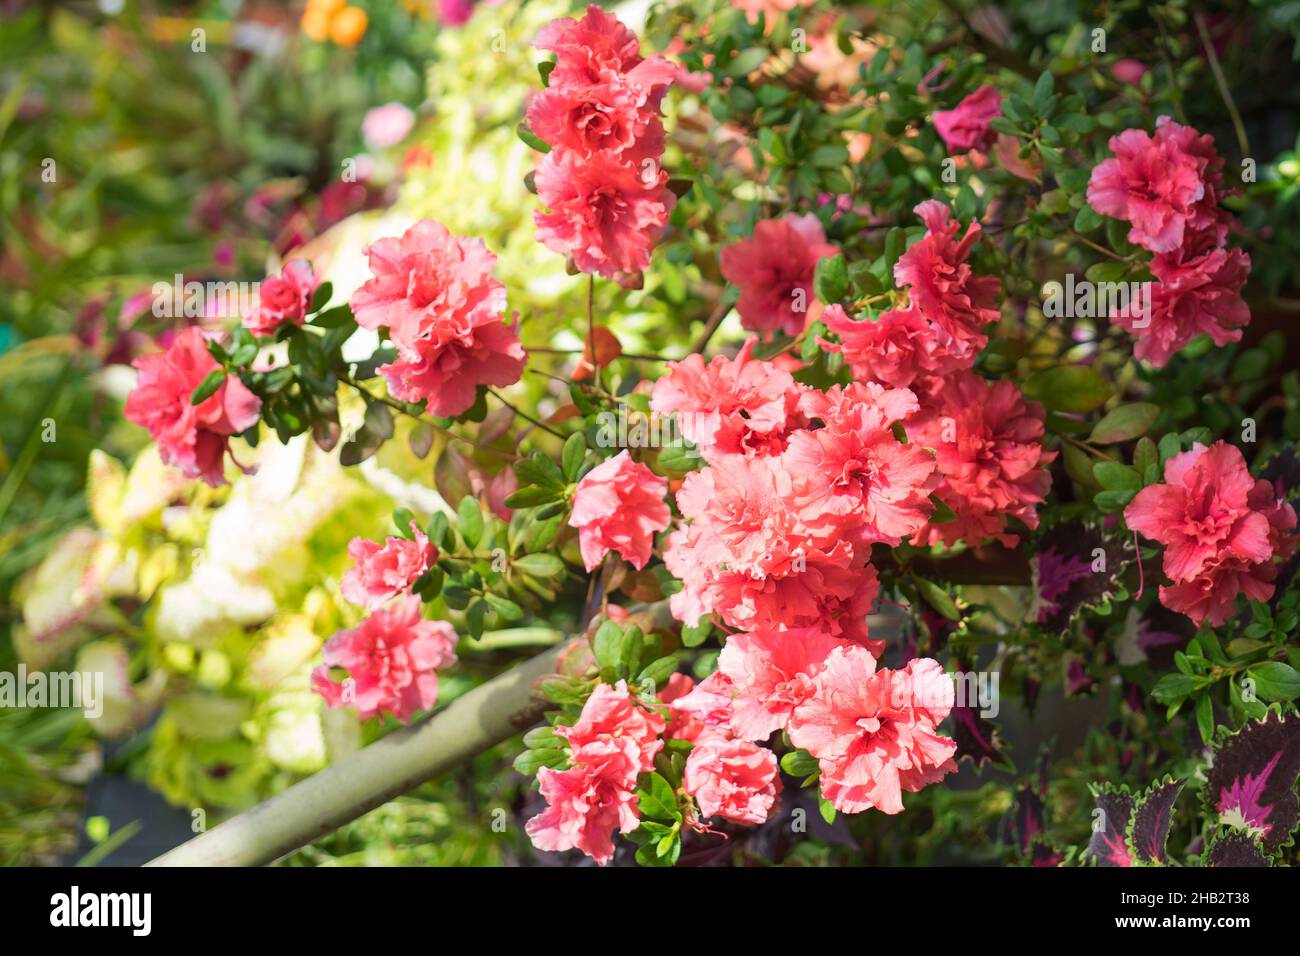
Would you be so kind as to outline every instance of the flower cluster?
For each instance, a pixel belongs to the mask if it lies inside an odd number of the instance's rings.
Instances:
[[[554,732],[569,744],[568,769],[541,768],[538,773],[541,792],[549,808],[527,822],[526,831],[537,848],[552,851],[578,849],[603,865],[613,856],[613,831],[628,833],[638,826],[636,787],[639,774],[652,770],[655,756],[663,747],[664,718],[642,706],[630,693],[623,680],[616,685],[600,684],[587,699],[577,722],[570,727],[557,727]]]
[[[1025,400],[1016,384],[1006,381],[989,382],[969,370],[932,382],[922,397],[920,412],[905,423],[909,440],[936,451],[939,482],[934,494],[955,514],[954,520],[929,524],[912,539],[919,545],[942,543],[951,545],[963,540],[974,545],[991,536],[1011,548],[1020,540],[1005,527],[1008,517],[1018,518],[1029,530],[1038,527],[1037,506],[1043,503],[1052,481],[1047,467],[1057,454],[1044,449],[1044,409],[1039,403]]]
[[[676,200],[661,164],[665,136],[659,113],[662,98],[677,76],[677,68],[662,56],[641,57],[637,36],[611,15],[592,4],[581,21],[562,17],[542,28],[533,44],[556,55],[546,88],[533,96],[526,113],[531,131],[551,147],[535,172],[537,197],[551,211],[534,213],[539,238],[552,252],[571,257],[576,269],[633,284],[650,264],[652,248],[664,231]]]
[[[406,591],[438,560],[438,550],[412,520],[411,526],[412,538],[389,536],[383,545],[360,537],[353,538],[347,550],[355,564],[344,575],[340,583],[340,590],[346,600],[373,611],[394,597]]]
[[[719,255],[722,275],[741,290],[736,308],[744,327],[764,335],[782,332],[793,336],[802,331],[809,319],[817,317],[819,308],[813,296],[813,281],[817,262],[823,257],[836,254],[836,247],[827,242],[820,222],[814,214],[790,214],[782,218],[758,221],[751,237],[725,246]]]
[[[655,534],[667,528],[671,518],[670,509],[663,499],[667,492],[667,480],[657,476],[644,464],[632,461],[627,451],[622,451],[585,475],[576,488],[570,525],[578,529],[580,549],[586,569],[591,571],[598,567],[606,554],[613,550],[639,570],[645,567],[651,557]]]
[[[1296,514],[1291,505],[1280,497],[1269,480],[1252,478],[1240,450],[1220,440],[1208,447],[1198,443],[1190,450],[1173,456],[1164,465],[1164,482],[1143,488],[1131,501],[1123,514],[1130,528],[1165,546],[1163,569],[1174,584],[1160,587],[1161,602],[1199,624],[1206,620],[1219,627],[1233,617],[1237,594],[1244,594],[1251,600],[1266,601],[1273,596],[1277,562],[1290,556],[1296,549]]]
[[[229,446],[229,438],[257,424],[262,403],[237,377],[227,376],[213,392],[196,405],[192,394],[219,365],[206,348],[206,340],[201,330],[192,326],[178,334],[164,353],[141,356],[132,364],[140,372],[135,387],[125,403],[125,418],[147,429],[157,445],[163,461],[180,469],[189,478],[200,478],[212,486],[225,484],[223,465]]]
[[[982,231],[979,222],[972,222],[962,239],[956,239],[961,224],[952,219],[948,207],[936,200],[927,200],[914,208],[928,231],[900,257],[893,270],[896,283],[910,292],[907,308],[885,310],[874,322],[855,322],[838,306],[827,309],[821,318],[828,329],[841,339],[838,345],[826,343],[828,348],[842,352],[857,377],[905,388],[921,377],[943,376],[973,366],[977,355],[988,343],[982,327],[998,319],[999,279],[975,274],[967,260]]]
[[[435,706],[438,695],[438,670],[455,663],[456,632],[449,622],[424,620],[421,616],[421,601],[413,596],[407,596],[365,618],[356,628],[339,632],[324,644],[324,663],[313,672],[312,685],[330,707],[354,706],[363,721],[387,712],[404,723],[415,713]],[[330,679],[329,668],[344,667],[350,676],[341,683]]]
[[[495,257],[480,240],[453,236],[442,224],[422,219],[398,238],[383,238],[367,248],[372,277],[352,295],[351,306],[359,326],[372,330],[386,328],[397,351],[397,360],[380,368],[394,397],[406,402],[425,402],[430,415],[456,416],[473,406],[480,386],[508,386],[520,379],[526,356],[514,324],[505,323],[506,294],[504,286],[492,274]]]
[[[1224,191],[1222,158],[1217,155],[1212,138],[1163,116],[1158,119],[1154,136],[1136,128],[1123,131],[1108,142],[1115,156],[1093,168],[1086,198],[1095,211],[1130,223],[1129,240],[1155,254],[1149,266],[1157,281],[1148,302],[1130,303],[1110,319],[1138,337],[1134,355],[1160,367],[1197,335],[1208,334],[1217,346],[1239,340],[1251,314],[1240,292],[1250,272],[1250,258],[1244,251],[1225,246],[1233,217],[1219,206]]]
[[[318,285],[311,264],[305,260],[292,260],[285,265],[280,275],[270,276],[260,283],[257,305],[243,317],[243,326],[256,336],[269,336],[274,334],[279,327],[287,323],[296,326],[301,326],[308,312],[313,295]]]

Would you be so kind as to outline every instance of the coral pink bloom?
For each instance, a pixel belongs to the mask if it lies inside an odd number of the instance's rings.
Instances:
[[[1248,499],[1256,486],[1240,450],[1220,440],[1208,448],[1198,443],[1190,450],[1171,457],[1164,466],[1165,482],[1141,489],[1124,511],[1129,528],[1165,545],[1164,572],[1175,581],[1191,579],[1209,565],[1228,559],[1240,559],[1255,563],[1271,559],[1270,524],[1265,515],[1251,508]]]
[[[839,304],[827,307],[819,318],[841,341],[837,344],[819,340],[828,350],[842,352],[856,378],[874,381],[893,387],[908,387],[919,377],[945,374],[972,367],[976,357],[976,350],[928,321],[916,307],[886,310],[873,320],[857,321],[852,320]]]
[[[556,53],[556,64],[548,79],[549,87],[592,86],[606,82],[612,77],[619,77],[641,90],[648,108],[656,111],[665,91],[677,78],[678,68],[665,58],[657,55],[645,59],[640,55],[638,38],[613,15],[592,4],[582,19],[561,18],[552,21],[540,30],[533,44],[536,48]]]
[[[677,198],[666,186],[667,175],[652,158],[647,165],[635,165],[616,153],[598,152],[587,158],[573,151],[557,150],[546,155],[536,170],[535,181],[540,202],[551,212],[533,212],[539,240],[557,254],[571,256],[577,269],[611,278],[639,274],[649,266],[654,245],[663,233]]]
[[[991,120],[1001,114],[1001,95],[993,86],[984,85],[964,98],[954,109],[936,112],[933,116],[935,128],[946,144],[950,153],[965,152],[974,149],[986,150],[994,144],[998,135],[989,125]]]
[[[624,779],[625,786],[634,787],[636,775],[652,769],[654,756],[663,746],[659,738],[665,728],[665,721],[660,715],[641,706],[629,691],[625,681],[619,681],[616,685],[600,684],[587,699],[578,720],[572,726],[556,728],[556,734],[566,740],[572,749],[574,763],[579,762],[586,748],[605,740],[614,739],[632,742],[636,746],[637,759],[633,763],[631,776]]]
[[[674,674],[659,697],[669,706],[669,722],[664,734],[666,739],[696,740],[703,733],[729,735],[733,704],[733,689],[729,680],[724,674],[716,671],[694,686],[691,678],[683,674]]]
[[[212,486],[225,484],[222,467],[230,436],[244,431],[257,423],[262,401],[245,387],[237,377],[229,376],[213,394],[197,405],[191,404],[192,393],[219,364],[208,352],[202,332],[194,326],[179,333],[165,352],[142,356],[133,362],[140,375],[124,406],[124,417],[149,431],[164,462],[180,469],[189,478],[201,478]]]
[[[1160,587],[1160,600],[1169,609],[1187,616],[1198,626],[1206,621],[1216,628],[1224,625],[1236,615],[1236,598],[1244,595],[1248,600],[1267,601],[1274,595],[1277,566],[1270,562],[1258,564],[1239,560],[1227,560],[1191,578]]]
[[[268,277],[259,284],[258,305],[243,318],[243,325],[256,336],[270,336],[285,322],[301,327],[309,308],[313,294],[318,285],[310,263],[304,260],[292,260],[284,266],[281,275]]]
[[[953,686],[934,659],[913,659],[903,670],[876,670],[876,659],[863,648],[851,646],[832,650],[816,680],[816,693],[794,709],[788,730],[792,742],[819,759],[822,795],[840,812],[855,813],[874,808],[891,815],[903,811],[901,791],[917,792],[957,769],[953,759],[957,744],[937,732],[936,725],[948,715],[954,700]]]
[[[1172,121],[1169,117],[1159,117],[1154,137],[1139,129],[1128,129],[1109,139],[1108,147],[1116,155],[1093,168],[1087,192],[1088,203],[1096,212],[1131,223],[1128,239],[1155,253],[1172,253],[1182,245],[1188,227],[1203,226],[1217,218],[1217,194],[1221,179],[1222,160],[1214,153],[1213,138]]]
[[[613,856],[612,831],[629,832],[638,825],[635,792],[637,776],[653,768],[654,755],[662,748],[663,718],[639,706],[622,680],[615,686],[600,684],[585,703],[578,721],[571,727],[556,727],[556,734],[567,740],[571,748],[569,769],[559,771],[543,768],[537,774],[549,808],[527,822],[525,829],[537,848],[554,852],[577,848],[603,865]]]
[[[752,238],[727,245],[721,250],[720,263],[723,276],[741,290],[736,306],[744,327],[766,335],[781,331],[795,336],[804,328],[814,303],[813,280],[816,264],[822,257],[837,254],[837,247],[827,242],[820,221],[812,213],[801,216],[791,213],[780,219],[760,221],[756,224]]]
[[[1133,302],[1110,319],[1136,336],[1135,356],[1162,368],[1173,355],[1201,333],[1208,334],[1216,345],[1221,346],[1242,339],[1242,328],[1250,322],[1250,310],[1241,293],[1250,271],[1250,257],[1240,249],[1215,248],[1198,257],[1176,264],[1157,256],[1152,263],[1152,271],[1160,281],[1151,286],[1149,303]]]
[[[1139,87],[1142,79],[1147,71],[1147,67],[1141,61],[1133,59],[1122,59],[1113,64],[1111,71],[1113,76],[1121,82],[1134,87]]]
[[[946,347],[950,352],[973,356],[988,343],[981,328],[999,318],[997,303],[1001,283],[996,277],[975,275],[967,260],[981,233],[980,223],[972,222],[962,239],[956,239],[961,224],[952,219],[949,208],[937,200],[926,200],[913,209],[926,225],[927,233],[904,252],[894,267],[894,277],[899,286],[908,288],[912,305],[929,321],[953,339],[953,344]]]
[[[761,13],[766,15],[767,30],[770,32],[774,25],[775,18],[781,14],[798,8],[811,6],[816,0],[731,0],[732,6],[745,12],[747,20],[751,23],[756,23]]]
[[[749,740],[765,740],[775,731],[784,729],[794,708],[814,693],[813,678],[818,674],[831,650],[847,643],[815,626],[782,630],[764,629],[729,635],[718,660],[718,671],[726,680],[732,694],[730,729],[736,736]]]
[[[1128,527],[1165,546],[1164,572],[1175,584],[1160,589],[1161,600],[1168,608],[1185,614],[1198,624],[1207,619],[1215,626],[1220,626],[1233,616],[1238,593],[1252,600],[1268,600],[1274,592],[1275,560],[1288,558],[1295,548],[1296,515],[1291,505],[1278,497],[1269,481],[1252,479],[1240,450],[1220,440],[1208,448],[1198,443],[1190,450],[1174,456],[1165,463],[1164,482],[1142,489],[1124,510]]]
[[[414,582],[422,576],[437,559],[438,551],[428,540],[427,536],[412,522],[413,539],[389,535],[384,545],[359,537],[352,539],[347,550],[355,563],[343,576],[339,586],[344,598],[354,604],[374,610],[393,597],[408,590]]]
[[[777,762],[774,752],[749,741],[712,735],[697,741],[686,762],[683,779],[686,792],[694,798],[702,818],[717,817],[738,824],[756,825],[765,822],[775,801],[779,782]]]
[[[718,355],[706,365],[700,354],[694,354],[681,361],[667,364],[667,373],[655,382],[650,407],[661,415],[676,413],[681,434],[696,446],[707,461],[723,454],[778,453],[784,449],[791,424],[807,425],[798,413],[799,400],[807,387],[797,385],[789,373],[768,362],[751,358],[758,339],[749,339],[734,360]]]
[[[911,538],[914,544],[924,546],[940,542],[951,545],[963,540],[973,545],[991,536],[1010,548],[1018,542],[1017,535],[1005,532],[1006,517],[1015,516],[1031,529],[1038,526],[1036,506],[1042,503],[1052,481],[1046,467],[1056,456],[1042,447],[1044,412],[1039,402],[1025,402],[1016,384],[1006,381],[989,383],[972,372],[964,372],[937,383],[922,409],[905,424],[909,441],[935,450],[940,483],[933,493],[956,514],[956,520],[927,526]]]
[[[606,864],[614,854],[613,831],[628,833],[639,825],[634,789],[621,785],[634,765],[631,743],[610,741],[591,747],[585,761],[566,770],[556,770],[544,767],[537,770],[540,790],[549,807],[526,822],[525,829],[534,846],[541,850],[555,852],[577,849],[601,865]]]
[[[867,546],[877,541],[896,546],[925,525],[934,507],[928,496],[937,483],[934,454],[921,446],[901,444],[891,427],[909,416],[919,408],[915,395],[907,389],[889,389],[872,382],[832,387],[827,393],[811,392],[805,403],[809,415],[822,421],[823,428],[797,432],[791,436],[783,461],[795,472],[805,476],[807,500],[826,510],[854,517],[862,525],[851,532],[852,539]]]
[[[368,149],[379,150],[397,145],[409,134],[415,123],[415,114],[401,102],[391,102],[371,109],[365,115],[362,122],[362,136]]]
[[[606,554],[613,550],[639,570],[645,567],[653,552],[654,534],[667,528],[672,514],[664,499],[668,489],[667,479],[656,475],[645,465],[632,460],[625,450],[593,469],[577,484],[569,525],[579,530],[580,549],[588,572],[598,567]]]
[[[836,635],[867,644],[866,616],[875,598],[878,583],[867,553],[855,551],[847,529],[859,525],[858,519],[806,504],[803,484],[778,457],[729,455],[686,477],[677,496],[678,506],[691,525],[669,535],[664,559],[670,571],[683,582],[683,589],[669,599],[674,616],[691,624],[702,616],[716,612],[728,625],[740,629],[795,627],[819,624]]]
[[[437,670],[455,663],[456,632],[448,622],[422,620],[420,599],[409,596],[371,615],[353,629],[340,632],[325,643],[323,664],[312,675],[313,687],[331,707],[353,706],[363,721],[386,712],[405,723],[416,711],[427,710],[436,705],[438,693]],[[330,667],[341,667],[348,671],[349,679],[341,684],[330,679]]]
[[[663,150],[664,130],[656,115],[645,108],[645,95],[641,90],[620,79],[589,86],[557,85],[543,89],[531,97],[526,114],[528,127],[541,139],[557,150],[570,151],[585,157],[601,151],[617,154],[628,152],[633,165],[639,167],[642,159],[659,157]]]
[[[507,386],[519,380],[526,357],[514,326],[503,323],[506,295],[504,286],[490,274],[496,258],[480,240],[453,236],[441,224],[425,219],[412,226],[399,238],[383,238],[366,249],[373,277],[352,295],[351,304],[359,326],[372,330],[387,327],[399,359],[381,368],[393,395],[404,401],[426,401],[429,414],[443,416],[459,415],[475,402],[478,385]]]

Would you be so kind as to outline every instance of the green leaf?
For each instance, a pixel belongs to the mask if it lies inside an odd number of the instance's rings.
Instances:
[[[648,774],[648,789],[644,787],[637,791],[638,809],[642,818],[675,821],[682,819],[678,809],[676,796],[672,787],[662,775],[653,771]]]
[[[1213,740],[1214,730],[1213,708],[1210,693],[1204,693],[1196,700],[1195,713],[1198,728],[1202,741],[1207,744]]]
[[[1138,441],[1134,451],[1134,467],[1143,478],[1144,484],[1149,482],[1146,476],[1149,468],[1158,468],[1159,462],[1159,455],[1155,444],[1150,438],[1144,437]]]
[[[745,76],[757,69],[767,60],[770,54],[766,48],[760,47],[752,47],[739,53],[726,64],[726,71],[730,76],[737,77]]]
[[[397,508],[392,515],[392,522],[399,535],[404,538],[413,539],[413,532],[411,526],[415,521],[415,517],[411,511],[405,508]]]
[[[484,528],[483,516],[478,501],[471,496],[466,495],[461,501],[458,508],[459,530],[469,548],[474,549],[481,539]]]
[[[333,294],[333,287],[331,282],[325,281],[320,284],[314,291],[309,311],[313,313],[318,312],[325,307],[330,300]]]
[[[1247,674],[1255,683],[1255,693],[1260,699],[1268,701],[1291,701],[1300,696],[1300,674],[1288,664],[1276,660],[1253,665],[1247,669]]]
[[[545,154],[551,152],[551,146],[544,141],[539,137],[524,123],[520,123],[516,129],[517,134],[520,139],[531,148],[536,151]]]
[[[806,777],[819,772],[820,768],[819,761],[805,750],[797,749],[783,755],[780,762],[783,770],[792,777]]]
[[[818,797],[819,803],[819,810],[824,821],[828,824],[832,824],[836,817],[836,811],[830,802],[824,796],[819,793]]]
[[[708,637],[712,628],[711,620],[707,616],[701,618],[697,625],[693,626],[683,625],[681,634],[682,638],[682,644],[686,647],[691,648],[701,645]]]
[[[563,749],[547,748],[523,750],[513,761],[513,768],[518,772],[526,776],[534,776],[541,767],[553,768],[562,764],[568,757]]]
[[[679,662],[675,655],[669,655],[651,662],[637,676],[637,680],[652,680],[657,688],[662,687],[667,680],[675,673]]]
[[[593,652],[598,667],[602,669],[608,668],[612,670],[616,668],[619,661],[621,647],[623,639],[623,631],[615,621],[605,620],[598,629],[593,639]]]
[[[505,621],[512,622],[520,620],[523,616],[523,610],[518,604],[506,598],[490,593],[486,593],[485,598],[495,613]]]
[[[1107,490],[1130,491],[1136,492],[1142,488],[1142,480],[1134,468],[1115,461],[1103,461],[1093,464],[1093,474],[1102,488]]]
[[[846,261],[842,253],[830,256],[825,256],[818,260],[814,274],[814,292],[818,300],[825,304],[839,303],[847,296],[849,289],[849,281]]]
[[[661,448],[658,457],[658,464],[661,470],[676,472],[688,472],[694,470],[700,463],[700,456],[698,451],[693,445],[681,444],[673,444]]]
[[[582,466],[587,448],[584,435],[580,431],[570,436],[565,443],[562,454],[562,464],[565,477],[571,482],[576,481]]]
[[[563,573],[565,566],[563,560],[554,554],[540,553],[525,555],[511,560],[511,568],[535,577],[546,578],[557,576]]]
[[[1145,435],[1158,418],[1160,411],[1159,406],[1149,403],[1132,403],[1117,407],[1102,418],[1093,429],[1088,441],[1098,444],[1112,444],[1129,440]]]
[[[1152,693],[1155,699],[1165,704],[1174,704],[1180,702],[1188,697],[1200,687],[1200,682],[1195,678],[1179,673],[1170,673],[1163,676],[1153,688]]]
[[[1098,407],[1111,397],[1112,391],[1094,368],[1080,366],[1060,366],[1035,373],[1025,382],[1024,393],[1026,397],[1040,401],[1049,409],[1062,412],[1085,413]]]
[[[191,405],[198,405],[216,393],[224,383],[227,375],[225,368],[215,368],[207,374],[191,394]]]
[[[961,619],[961,615],[952,597],[941,587],[933,582],[920,578],[913,578],[922,597],[939,613],[948,620],[957,621]]]

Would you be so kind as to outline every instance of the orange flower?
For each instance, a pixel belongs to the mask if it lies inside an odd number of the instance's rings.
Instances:
[[[367,14],[359,8],[353,7],[345,7],[332,18],[330,25],[330,38],[337,44],[341,46],[353,46],[358,43],[366,31],[368,23]]]

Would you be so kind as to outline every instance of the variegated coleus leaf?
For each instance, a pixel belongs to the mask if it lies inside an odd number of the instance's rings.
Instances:
[[[1182,780],[1159,781],[1140,794],[1133,794],[1125,787],[1104,786],[1093,790],[1095,802],[1093,832],[1087,852],[1099,866],[1134,866],[1165,865],[1168,861],[1166,845],[1174,804],[1183,786]]]
[[[1221,830],[1207,845],[1202,855],[1202,866],[1231,868],[1242,867],[1267,867],[1271,866],[1268,856],[1263,852],[1258,839],[1243,831],[1237,830]]]
[[[1004,744],[993,724],[981,714],[980,694],[996,693],[997,687],[986,682],[982,687],[979,683],[979,676],[967,662],[959,661],[956,682],[957,693],[955,704],[951,711],[953,723],[953,738],[957,744],[956,759],[970,758],[977,768],[988,762],[1004,766],[1008,765],[1008,760],[1003,751]],[[996,704],[995,700],[989,699],[990,705]]]
[[[1134,559],[1133,547],[1129,541],[1105,536],[1098,526],[1080,521],[1067,521],[1055,526],[1041,535],[1030,561],[1034,594],[1031,618],[1050,632],[1064,633],[1081,610],[1098,606],[1118,592],[1120,574]]]
[[[1290,841],[1300,815],[1300,800],[1295,789],[1300,769],[1300,715],[1293,713],[1283,716],[1279,710],[1272,709],[1261,720],[1248,723],[1233,734],[1221,729],[1214,743],[1212,765],[1207,771],[1202,796],[1207,816],[1211,822],[1241,830],[1259,839],[1264,852],[1271,857]]]
[[[1184,784],[1179,780],[1168,780],[1154,785],[1142,794],[1138,801],[1132,817],[1128,842],[1137,863],[1147,865],[1167,865],[1166,843],[1171,821],[1173,806]]]
[[[1086,854],[1100,866],[1128,867],[1134,865],[1133,854],[1128,845],[1127,836],[1136,801],[1134,795],[1125,787],[1116,788],[1108,785],[1094,790],[1093,831]]]

